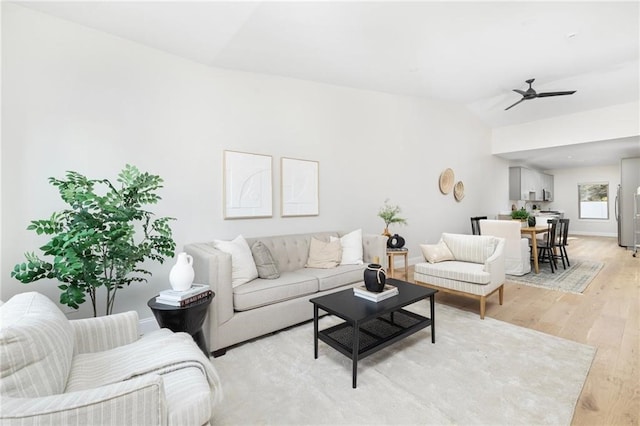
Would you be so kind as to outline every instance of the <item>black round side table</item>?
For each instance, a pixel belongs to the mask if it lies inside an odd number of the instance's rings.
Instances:
[[[210,355],[202,328],[209,306],[216,293],[206,298],[183,307],[168,305],[156,302],[156,296],[149,300],[147,304],[152,311],[158,323],[161,328],[167,328],[175,332],[185,332],[189,333],[197,344],[208,358]]]

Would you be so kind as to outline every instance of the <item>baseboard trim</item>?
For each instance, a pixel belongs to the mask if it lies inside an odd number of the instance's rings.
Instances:
[[[617,233],[600,232],[580,231],[570,231],[569,237],[570,236],[580,236],[578,235],[587,236],[591,236],[610,237],[617,237]]]

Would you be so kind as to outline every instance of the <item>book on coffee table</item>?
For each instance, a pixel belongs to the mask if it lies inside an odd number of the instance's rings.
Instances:
[[[378,302],[394,296],[399,293],[397,287],[386,284],[384,288],[381,292],[372,292],[366,289],[366,286],[364,284],[354,287],[353,286],[354,295],[371,301]]]

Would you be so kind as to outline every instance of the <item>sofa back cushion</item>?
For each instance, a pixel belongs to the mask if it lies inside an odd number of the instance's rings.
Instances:
[[[0,395],[25,398],[46,396],[63,393],[68,379],[74,350],[74,331],[68,320],[56,305],[44,295],[34,292],[28,292],[16,295],[0,307]]]
[[[265,237],[247,238],[247,241],[250,246],[257,241],[260,241],[268,248],[276,263],[278,271],[282,274],[284,272],[290,272],[303,269],[307,263],[310,247],[311,238],[313,237],[322,241],[329,242],[330,236],[338,237],[338,232],[324,232],[322,233],[296,234]]]
[[[455,258],[455,260],[466,262],[479,263],[483,264],[494,252],[498,242],[497,238],[490,236],[485,236],[442,233],[442,239],[445,243]]]

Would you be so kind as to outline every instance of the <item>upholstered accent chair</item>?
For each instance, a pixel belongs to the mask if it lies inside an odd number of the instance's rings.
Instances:
[[[34,292],[15,295],[0,307],[0,425],[198,425],[209,424],[215,405],[222,396],[218,377],[212,365],[188,334],[161,329],[140,337],[138,331],[138,317],[136,311],[96,318],[69,320],[56,305],[44,295]]]
[[[531,267],[529,243],[529,239],[522,236],[521,231],[521,224],[519,221],[507,220],[481,220],[479,222],[482,235],[488,235],[503,238],[505,239],[505,273],[509,275],[523,276],[531,271]]]
[[[416,283],[445,292],[472,297],[480,301],[480,318],[484,319],[486,308],[486,301],[489,296],[497,292],[499,296],[499,304],[503,305],[505,275],[504,268],[504,253],[505,239],[492,236],[455,234],[443,233],[439,243],[434,245],[421,245],[426,261],[415,265],[414,279]]]

